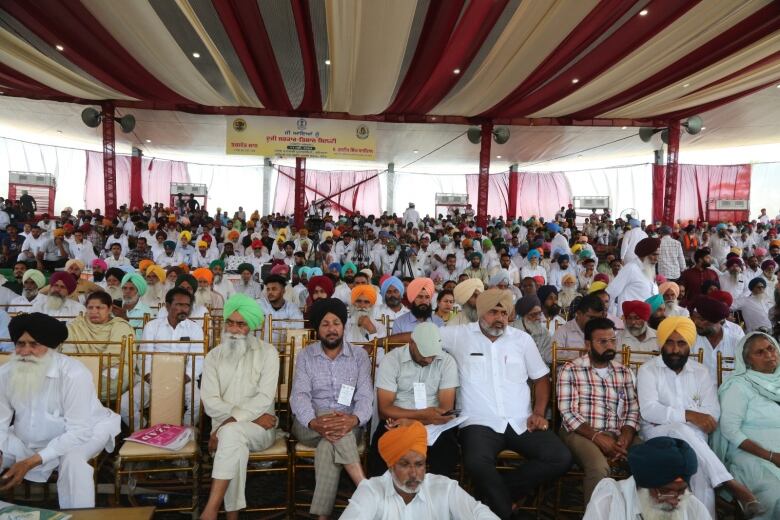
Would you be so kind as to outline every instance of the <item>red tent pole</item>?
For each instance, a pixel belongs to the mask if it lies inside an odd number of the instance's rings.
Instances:
[[[679,165],[678,161],[681,126],[680,120],[669,122],[668,131],[668,150],[667,155],[663,213],[663,222],[670,226],[674,224],[675,215]]]
[[[104,177],[104,213],[107,218],[112,219],[116,216],[117,212],[116,178],[115,161],[114,104],[111,102],[102,102],[103,155]]]
[[[142,192],[142,161],[143,153],[140,149],[133,147],[132,149],[130,179],[130,209],[135,208],[142,209],[144,202]]]
[[[492,123],[484,123],[481,128],[481,145],[479,159],[479,172],[478,187],[477,210],[477,226],[485,229],[487,224],[488,197],[489,195],[489,177],[490,155],[491,144],[493,125]]]
[[[305,198],[305,189],[306,159],[302,157],[297,157],[296,160],[295,181],[294,196],[294,221],[297,228],[302,228],[304,224]]]
[[[517,217],[517,203],[519,195],[518,191],[519,187],[519,181],[518,164],[512,164],[509,171],[508,190],[508,199],[507,218],[511,220]]]

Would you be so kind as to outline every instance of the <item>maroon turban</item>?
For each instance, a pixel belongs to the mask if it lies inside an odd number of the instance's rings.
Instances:
[[[694,301],[691,310],[695,311],[705,320],[711,323],[718,323],[727,318],[729,314],[729,308],[724,302],[705,296],[698,296]]]
[[[738,257],[732,257],[726,261],[726,267],[729,268],[735,265],[737,265],[741,267],[743,266],[742,260]]]
[[[631,314],[635,314],[644,321],[650,320],[651,309],[650,305],[642,301],[635,300],[633,301],[624,301],[622,304],[622,309],[624,317],[627,317]]]
[[[598,282],[600,281],[604,283],[609,284],[610,281],[608,275],[607,275],[603,273],[599,273],[594,276],[593,280],[594,282]]]
[[[314,289],[318,287],[322,289],[326,292],[328,299],[332,296],[334,291],[334,287],[333,283],[329,277],[325,276],[314,276],[309,281],[307,285],[308,290],[310,295],[314,293]]]
[[[57,271],[51,276],[50,281],[50,285],[54,285],[58,281],[62,281],[68,291],[68,295],[74,292],[77,286],[77,281],[75,277],[68,272],[64,271]]]
[[[707,294],[707,297],[720,301],[726,304],[730,308],[733,303],[733,298],[732,294],[726,291],[720,290],[716,290]]]
[[[660,246],[660,240],[656,238],[652,238],[648,237],[643,239],[637,243],[634,251],[637,256],[641,258],[645,257],[659,250]]]

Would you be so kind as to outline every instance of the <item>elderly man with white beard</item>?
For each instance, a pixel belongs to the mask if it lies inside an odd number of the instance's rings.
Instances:
[[[40,289],[45,286],[45,277],[43,273],[35,269],[27,269],[23,275],[22,280],[23,289],[22,294],[11,300],[9,304],[8,313],[30,312],[31,305],[43,305],[48,297],[44,294],[40,293]]]
[[[515,306],[516,318],[512,324],[512,326],[529,334],[533,339],[544,361],[548,365],[552,363],[552,345],[551,336],[548,329],[543,322],[543,313],[540,300],[537,295],[529,295],[522,298],[516,302]]]
[[[447,322],[447,326],[456,326],[471,323],[478,321],[478,317],[476,307],[476,302],[478,297],[485,289],[483,282],[476,278],[469,278],[455,286],[453,291],[455,302],[461,306],[461,311],[458,313]]]
[[[767,332],[772,331],[772,324],[769,318],[769,312],[773,305],[772,301],[768,296],[766,292],[766,281],[762,278],[754,278],[748,283],[749,296],[735,299],[731,309],[735,311],[741,311],[744,320],[746,333],[752,332],[764,328]]]
[[[38,300],[31,308],[31,312],[39,312],[56,317],[69,317],[68,321],[74,318],[85,311],[85,307],[80,303],[69,298],[69,295],[73,293],[76,289],[77,285],[76,279],[70,273],[63,271],[58,271],[53,274],[50,279],[50,284],[48,297],[44,300]]]
[[[651,316],[651,307],[648,303],[639,301],[627,301],[622,303],[623,319],[625,328],[620,335],[620,339],[621,345],[626,345],[633,351],[653,351],[657,349],[656,335],[656,331],[648,326],[648,322]]]
[[[147,284],[147,288],[144,294],[141,295],[140,302],[150,307],[152,316],[155,316],[160,305],[164,303],[165,293],[164,286],[166,274],[164,269],[157,265],[149,265],[142,274]]]
[[[656,238],[644,238],[637,243],[634,252],[637,258],[627,262],[615,278],[608,286],[606,290],[610,297],[610,306],[609,313],[618,314],[623,302],[635,300],[644,301],[659,292],[655,281],[656,275],[656,266],[659,256],[660,240]]]
[[[351,298],[350,314],[345,327],[345,339],[351,343],[358,343],[370,341],[376,338],[385,337],[387,328],[373,318],[374,308],[376,301],[376,291],[371,285],[363,284],[356,286],[352,289]]]
[[[212,289],[221,295],[226,302],[236,291],[233,283],[224,276],[225,266],[225,262],[221,258],[213,261],[208,265],[213,274],[213,278]]]
[[[279,370],[279,359],[275,348],[251,334],[262,325],[264,314],[257,302],[245,294],[236,294],[227,300],[223,313],[225,325],[221,344],[210,351],[205,360],[201,385],[201,397],[205,411],[212,419],[212,430],[209,442],[210,451],[216,450],[213,464],[211,489],[208,501],[200,516],[202,520],[216,520],[223,499],[228,520],[237,520],[240,509],[246,508],[245,491],[247,466],[249,454],[267,449],[275,442],[278,419],[275,415],[275,401]]]
[[[668,317],[679,316],[688,317],[690,314],[687,308],[679,306],[680,287],[676,282],[663,282],[659,287],[659,294],[663,295],[665,316]]]
[[[113,451],[115,437],[121,430],[119,416],[101,405],[97,397],[91,375],[81,362],[58,353],[54,350],[68,338],[67,326],[53,318],[37,312],[14,317],[9,324],[10,336],[15,345],[15,353],[10,361],[0,368],[0,450],[2,454],[0,466],[5,471],[0,478],[0,492],[12,490],[24,480],[45,483],[55,468],[58,473],[57,486],[60,508],[91,508],[95,506],[93,470],[88,461],[103,450]]]
[[[596,488],[586,510],[583,520],[632,520],[639,518],[646,520],[699,520],[710,518],[706,508],[689,490],[691,477],[697,472],[698,465],[695,453],[685,441],[668,437],[658,437],[630,448],[628,455],[628,463],[633,477],[618,482],[610,478],[602,479]]]
[[[747,285],[749,281],[743,275],[743,265],[742,260],[738,257],[734,256],[726,261],[726,271],[719,276],[719,281],[721,290],[729,292],[734,300],[742,297],[748,295],[748,289]]]
[[[192,276],[198,281],[198,287],[195,291],[194,296],[196,305],[201,305],[209,309],[216,309],[224,307],[224,299],[222,295],[212,289],[212,285],[214,278],[213,272],[207,268],[199,268],[192,271]]]

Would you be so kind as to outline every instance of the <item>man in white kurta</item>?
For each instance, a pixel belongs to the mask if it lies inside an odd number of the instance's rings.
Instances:
[[[276,435],[275,401],[279,371],[279,359],[276,349],[266,342],[257,339],[250,333],[261,326],[264,316],[255,300],[243,294],[237,294],[227,300],[224,310],[225,329],[221,344],[210,351],[205,360],[201,385],[201,397],[205,411],[212,418],[212,430],[209,446],[210,450],[216,449],[212,472],[212,484],[209,500],[201,515],[202,520],[216,519],[223,499],[229,520],[237,519],[239,510],[246,507],[245,492],[246,475],[249,454],[267,449],[274,443]]]
[[[113,451],[115,437],[121,430],[119,416],[101,405],[98,399],[91,374],[81,362],[53,351],[69,336],[65,325],[54,318],[38,313],[17,315],[9,324],[10,335],[15,345],[15,353],[11,360],[0,368],[0,447],[3,475],[0,479],[0,493],[12,489],[25,480],[46,483],[53,470],[58,470],[57,486],[60,508],[91,508],[95,506],[93,470],[88,461],[103,450]]]
[[[619,314],[624,301],[645,301],[659,292],[655,279],[656,273],[656,266],[659,256],[660,240],[653,238],[645,238],[635,245],[634,251],[638,258],[625,263],[615,278],[608,286],[606,290],[610,297],[610,305],[609,312],[615,315]]]
[[[640,221],[633,219],[629,222],[632,228],[632,229],[625,233],[622,238],[620,256],[621,260],[626,264],[633,260],[638,259],[634,249],[640,241],[648,237],[647,233],[640,227]]]
[[[63,271],[57,271],[51,276],[50,281],[49,293],[47,299],[37,299],[30,309],[31,312],[37,312],[49,315],[55,317],[62,317],[66,323],[85,311],[85,307],[77,301],[74,300],[69,297],[77,288],[77,280],[70,273]]]
[[[714,488],[724,485],[745,504],[755,499],[745,487],[735,481],[724,465],[708,445],[708,434],[715,430],[720,413],[720,409],[715,382],[705,367],[689,357],[690,347],[696,340],[696,327],[691,319],[682,317],[671,317],[662,321],[657,330],[658,345],[661,349],[661,355],[643,364],[638,371],[637,390],[642,421],[640,435],[645,440],[663,436],[683,440],[689,444],[696,454],[699,470],[691,477],[690,485],[692,492],[708,509],[712,518],[716,518]]]

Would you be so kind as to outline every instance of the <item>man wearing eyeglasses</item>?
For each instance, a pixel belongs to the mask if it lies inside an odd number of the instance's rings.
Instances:
[[[617,352],[617,338],[613,322],[606,318],[593,318],[584,327],[586,355],[565,364],[560,371],[557,382],[558,405],[562,420],[560,436],[584,471],[583,491],[585,502],[588,502],[597,484],[610,473],[610,464],[625,458],[629,447],[634,441],[639,421],[639,406],[631,372],[614,359]]]

